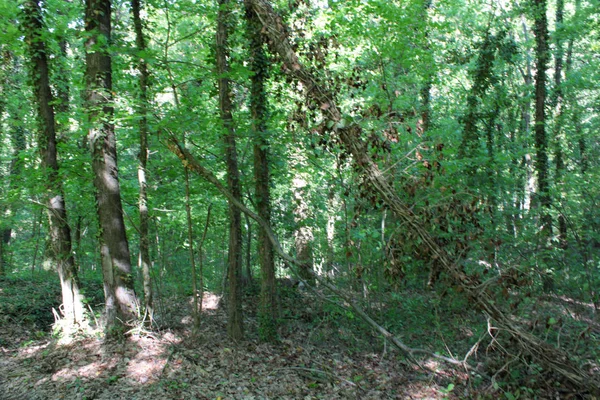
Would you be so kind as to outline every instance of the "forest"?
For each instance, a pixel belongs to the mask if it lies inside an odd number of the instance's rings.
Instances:
[[[591,0],[0,0],[0,399],[596,399],[600,394],[600,169],[600,2]]]

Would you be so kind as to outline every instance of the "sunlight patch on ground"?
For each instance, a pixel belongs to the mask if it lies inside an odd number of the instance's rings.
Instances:
[[[433,371],[438,371],[440,368],[441,367],[439,362],[435,360],[431,359],[429,359],[423,363],[424,366],[432,370]]]
[[[77,343],[75,346],[64,346],[62,356],[69,359],[65,366],[57,371],[52,375],[52,381],[57,381],[72,380],[79,378],[93,379],[102,375],[105,371],[109,371],[117,367],[120,358],[116,355],[108,355],[102,348],[101,341],[96,339]]]
[[[118,363],[118,359],[114,357],[108,360],[99,360],[91,362],[86,360],[83,360],[75,364],[57,371],[56,373],[52,375],[52,381],[70,381],[79,378],[93,379],[99,377],[106,371],[115,368]]]
[[[127,377],[141,384],[157,382],[167,362],[163,343],[148,337],[132,337],[132,341],[136,343],[140,350],[129,360],[127,367]]]
[[[205,293],[203,299],[202,306],[203,310],[216,310],[218,309],[221,297],[213,293]]]
[[[19,351],[19,355],[24,358],[28,356],[31,356],[36,354],[42,350],[46,349],[50,344],[52,342],[48,341],[39,345],[34,345],[32,344],[22,348]]]
[[[205,311],[207,310],[212,311],[218,310],[220,302],[222,296],[209,292],[204,292],[203,296],[202,305],[202,310]],[[189,300],[189,304],[192,305],[194,300],[192,295]]]
[[[141,384],[153,383],[159,380],[168,361],[166,346],[170,344],[180,343],[181,339],[172,333],[167,331],[160,339],[149,336],[139,336],[135,335],[129,338],[129,343],[123,347],[115,347],[107,351],[100,341],[95,341],[71,350],[65,349],[63,356],[70,359],[67,365],[55,372],[51,377],[52,381],[73,381],[77,379],[84,379],[89,380],[101,378],[110,383],[111,379],[118,379],[127,378],[133,382]]]

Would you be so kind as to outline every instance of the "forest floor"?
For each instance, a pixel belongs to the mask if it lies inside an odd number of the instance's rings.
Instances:
[[[330,315],[318,319],[314,300],[309,293],[294,293],[282,302],[282,308],[293,304],[295,312],[285,312],[279,342],[272,344],[260,343],[256,333],[258,329],[253,308],[246,307],[246,341],[234,344],[226,337],[226,316],[218,296],[206,292],[204,299],[201,330],[195,338],[191,337],[190,298],[183,296],[163,299],[159,308],[168,311],[156,329],[131,334],[121,341],[104,341],[101,334],[81,337],[69,343],[62,343],[41,328],[35,317],[41,310],[35,306],[35,295],[30,304],[22,305],[6,296],[16,289],[0,282],[0,400],[83,399],[411,399],[512,398],[491,385],[473,386],[473,377],[462,369],[434,361],[424,361],[427,372],[410,363],[359,324],[341,323]],[[461,315],[454,315],[464,331],[451,339],[453,345],[465,338],[464,349],[478,339],[473,332],[468,332],[468,326],[486,321],[468,320],[468,310]],[[412,333],[405,339],[417,343],[430,341],[427,335],[439,336],[440,328],[431,327]],[[514,398],[555,398],[557,392],[538,391],[536,396],[511,392]],[[7,304],[13,308],[22,306],[19,319],[7,311]],[[42,292],[37,301],[47,307],[47,295]]]

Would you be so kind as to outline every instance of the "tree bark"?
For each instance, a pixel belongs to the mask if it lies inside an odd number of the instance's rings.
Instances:
[[[132,0],[132,10],[136,40],[136,46],[139,53],[138,58],[137,68],[139,72],[139,90],[138,105],[140,146],[138,171],[139,193],[139,198],[138,202],[139,206],[140,223],[139,230],[140,237],[139,262],[139,267],[142,271],[143,281],[145,313],[152,319],[153,311],[152,303],[153,297],[150,273],[151,262],[149,252],[149,220],[147,186],[147,164],[149,151],[148,146],[148,123],[147,119],[148,109],[148,89],[149,73],[147,64],[144,55],[146,48],[146,43],[140,14],[141,8],[141,4],[140,0]]]
[[[50,89],[48,64],[45,44],[42,31],[43,27],[41,5],[35,0],[29,0],[24,3],[24,29],[31,57],[31,78],[35,96],[35,100],[40,128],[39,142],[41,157],[41,168],[46,178],[45,185],[48,218],[49,222],[49,256],[59,275],[61,286],[64,318],[68,328],[84,322],[84,312],[83,297],[80,291],[76,268],[71,250],[71,235],[68,223],[62,185],[59,175],[59,167],[57,153],[55,112],[54,107],[54,98]]]
[[[246,229],[245,233],[246,239],[245,241],[246,245],[244,246],[245,262],[244,260],[245,273],[243,276],[243,286],[252,286],[253,282],[252,269],[252,241],[253,235],[252,228],[252,224],[248,216],[245,216],[245,225]]]
[[[225,129],[224,139],[226,156],[228,188],[237,200],[241,201],[241,189],[237,159],[236,140],[232,112],[232,104],[228,74],[229,70],[228,60],[229,56],[228,39],[232,21],[230,8],[232,3],[228,0],[218,0],[219,8],[217,18],[216,47],[216,59],[218,79],[220,115]],[[228,302],[228,322],[227,329],[229,337],[234,340],[243,340],[242,289],[242,244],[241,213],[230,201],[229,208],[229,215],[230,223],[229,227],[228,276],[229,285]]]
[[[254,143],[253,147],[256,207],[259,216],[270,224],[271,220],[269,145],[267,128],[268,108],[268,102],[266,94],[265,83],[268,77],[268,61],[264,49],[264,42],[260,32],[262,27],[248,0],[245,0],[247,28],[250,46],[251,71],[252,69],[250,108],[252,116]],[[264,228],[259,227],[258,238],[258,248],[261,273],[261,284],[259,314],[259,335],[263,341],[272,341],[276,339],[277,331],[275,271],[275,265],[272,245]]]
[[[196,275],[196,265],[195,260],[193,226],[192,219],[190,195],[189,176],[189,172],[186,167],[184,171],[185,177],[185,202],[189,251],[189,258],[191,270],[192,285],[193,305],[192,315],[193,321],[192,332],[195,336],[198,332],[200,327],[200,311],[198,293]],[[202,298],[200,296],[200,303]]]
[[[524,84],[526,88],[527,92],[523,94],[523,98],[521,106],[521,131],[526,138],[529,138],[531,127],[531,102],[529,93],[529,89],[533,81],[532,73],[531,58],[529,51],[527,51],[525,60],[526,64],[523,73]],[[526,172],[522,203],[523,210],[527,212],[531,209],[531,201],[535,188],[535,181],[532,157],[528,152],[524,157],[522,163]],[[522,15],[522,23],[523,37],[525,42],[529,42],[529,36],[528,29],[524,15]]]
[[[563,152],[564,132],[563,128],[564,118],[564,93],[562,85],[563,64],[564,48],[563,50],[564,18],[564,0],[557,0],[556,4],[555,53],[554,82],[554,89],[552,102],[555,108],[554,135],[555,183],[557,187],[557,201],[560,202],[562,198],[563,176],[566,168],[565,159]],[[567,246],[567,220],[563,214],[559,214],[558,219],[559,241],[561,247]]]
[[[548,32],[546,10],[546,0],[534,0],[534,8],[533,8],[535,24],[534,29],[536,44],[536,64],[535,87],[535,141],[536,155],[535,166],[538,184],[538,194],[540,203],[541,225],[542,231],[546,236],[550,236],[552,232],[552,221],[549,212],[551,205],[550,186],[550,182],[548,170],[548,139],[546,133],[546,114],[545,110],[546,102],[546,90],[548,55]]]
[[[314,234],[311,226],[307,223],[310,215],[307,197],[307,190],[308,182],[305,176],[295,168],[296,172],[292,182],[292,187],[295,204],[293,212],[296,226],[294,233],[294,243],[296,251],[296,258],[302,262],[302,266],[299,272],[301,278],[314,284],[314,279],[312,275],[313,267],[313,248]],[[299,158],[303,158],[301,155]]]
[[[9,228],[5,216],[8,216],[7,204],[5,204],[4,200],[6,196],[5,192],[6,188],[10,186],[10,181],[6,181],[11,177],[0,173],[0,180],[3,184],[0,188],[0,213],[1,220],[0,221],[0,278],[6,274],[6,249],[11,235],[6,235],[5,233]],[[3,73],[4,69],[4,64],[0,70],[0,116],[3,115],[6,107],[5,92],[4,88],[8,80],[7,78],[8,74]],[[2,131],[3,125],[0,124],[0,141],[2,137]]]
[[[91,153],[100,230],[101,252],[106,300],[106,328],[109,333],[119,326],[121,321],[126,322],[138,318],[138,303],[134,288],[130,253],[124,224],[117,164],[116,141],[113,119],[114,111],[113,104],[111,59],[108,48],[111,38],[111,7],[110,0],[86,0],[85,26],[87,38],[85,43],[86,55],[86,97],[88,117],[88,133],[87,138]]]
[[[0,99],[0,112],[5,110],[9,117],[5,125],[0,125],[7,127],[12,153],[7,175],[3,180],[3,186],[0,192],[3,196],[0,200],[0,276],[5,275],[10,265],[10,245],[13,229],[15,210],[15,205],[4,193],[9,193],[16,189],[18,178],[21,173],[23,164],[20,157],[20,153],[25,150],[26,146],[25,132],[20,121],[20,115],[17,111],[15,105],[10,102],[6,101],[9,95],[7,88],[12,85],[18,86],[11,76],[16,75],[16,69],[20,68],[18,59],[10,52],[6,52],[3,60],[6,66],[0,70],[2,74],[2,82],[0,82]]]

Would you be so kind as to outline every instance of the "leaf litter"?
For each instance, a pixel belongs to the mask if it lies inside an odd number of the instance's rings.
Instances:
[[[356,346],[348,347],[339,337],[352,336],[352,331],[339,325],[321,333],[323,323],[315,327],[303,314],[283,322],[278,343],[261,343],[256,333],[258,328],[252,309],[246,310],[246,341],[233,344],[226,335],[226,313],[223,307],[216,307],[215,295],[206,292],[204,300],[205,307],[199,333],[192,337],[189,309],[180,306],[185,300],[174,298],[166,302],[169,315],[152,331],[131,334],[121,341],[103,340],[102,335],[81,337],[66,345],[46,336],[34,339],[36,328],[23,323],[13,324],[8,316],[0,315],[4,319],[0,331],[0,400],[82,399],[140,399],[406,399],[432,399],[453,398],[454,394],[444,390],[450,383],[464,379],[455,371],[434,375],[426,374],[405,362],[395,353],[381,350],[381,339],[374,337],[368,339],[374,344],[363,348]]]

